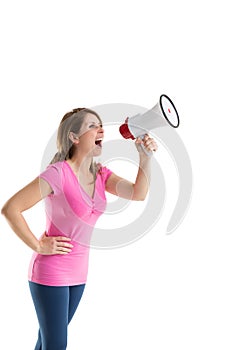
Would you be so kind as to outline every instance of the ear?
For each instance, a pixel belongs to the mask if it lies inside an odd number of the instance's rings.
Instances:
[[[74,144],[78,144],[79,142],[79,138],[75,133],[71,132],[69,134],[69,138]]]

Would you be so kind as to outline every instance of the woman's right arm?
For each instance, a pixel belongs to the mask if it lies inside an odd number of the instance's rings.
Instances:
[[[21,240],[28,246],[36,252],[40,254],[46,255],[61,254],[66,254],[71,251],[72,245],[65,242],[70,241],[70,239],[62,236],[56,237],[48,237],[44,234],[39,241],[36,237],[31,231],[27,223],[22,214],[22,212],[30,208],[51,193],[52,193],[52,189],[48,183],[44,180],[38,177],[23,188],[9,199],[2,208],[1,213],[4,215],[12,229]]]

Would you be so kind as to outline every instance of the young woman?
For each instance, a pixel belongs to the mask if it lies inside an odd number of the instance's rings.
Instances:
[[[101,119],[95,111],[85,108],[78,108],[66,114],[60,122],[57,137],[57,145],[58,151],[48,167],[39,176],[9,199],[2,209],[2,213],[17,236],[34,251],[29,269],[29,285],[39,324],[39,332],[35,350],[65,350],[67,345],[67,328],[78,306],[84,290],[88,271],[89,244],[94,226],[98,218],[104,211],[106,204],[105,191],[130,200],[144,200],[148,190],[150,175],[150,158],[139,146],[142,142],[149,152],[157,151],[157,145],[153,139],[146,135],[143,141],[138,138],[135,142],[139,155],[139,165],[135,183],[130,182],[116,175],[109,168],[93,163],[93,158],[101,154],[104,132]],[[45,199],[46,221],[46,230],[39,240],[31,231],[22,214],[26,210],[32,207],[42,199]]]

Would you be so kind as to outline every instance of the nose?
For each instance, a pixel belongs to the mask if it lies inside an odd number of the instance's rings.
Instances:
[[[102,126],[99,126],[98,131],[98,133],[100,133],[104,134],[104,130]]]

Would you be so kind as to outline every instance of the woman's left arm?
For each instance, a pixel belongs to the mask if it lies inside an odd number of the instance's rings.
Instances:
[[[110,193],[126,199],[141,201],[145,199],[149,188],[150,180],[150,170],[151,156],[146,155],[145,153],[139,145],[142,143],[148,152],[156,151],[158,147],[156,143],[153,138],[151,138],[146,134],[143,140],[137,138],[135,142],[136,147],[139,153],[139,163],[138,172],[136,177],[135,184],[125,179],[120,177],[113,173],[111,174],[106,183],[106,190]]]

